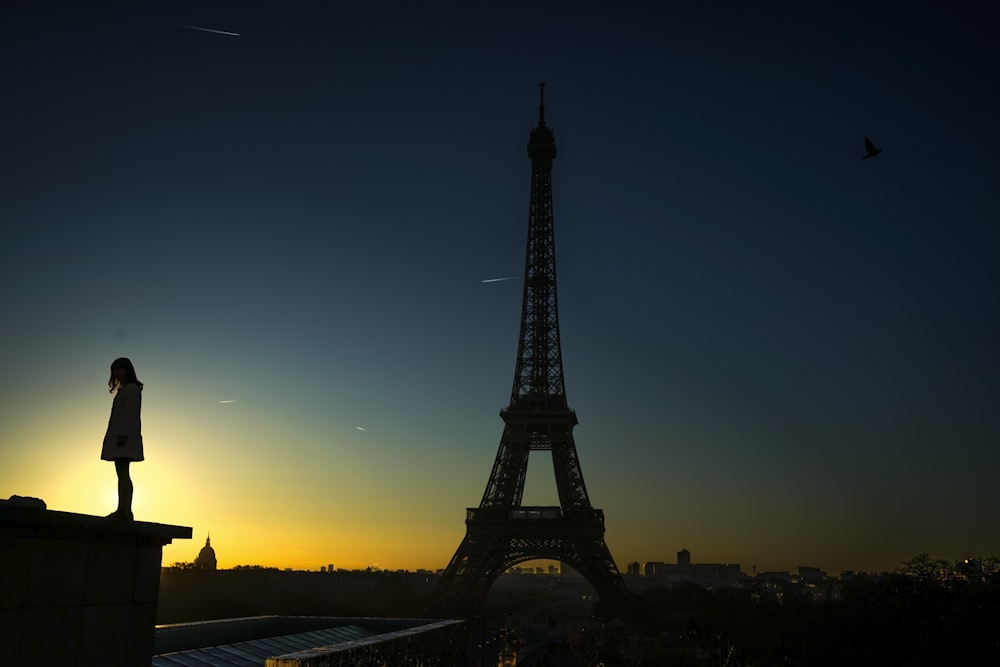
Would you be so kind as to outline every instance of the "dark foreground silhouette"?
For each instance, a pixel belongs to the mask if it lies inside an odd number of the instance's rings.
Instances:
[[[604,617],[589,585],[579,577],[502,577],[492,589],[480,616],[470,620],[480,648],[492,652],[501,643],[537,649],[519,657],[518,664],[530,667],[590,665],[718,665],[726,663],[748,665],[903,665],[1000,664],[1000,576],[995,565],[975,572],[921,555],[903,564],[894,574],[859,576],[850,581],[830,580],[811,587],[758,582],[739,587],[708,590],[686,582],[659,586],[649,581],[638,596],[640,613],[625,622]],[[432,594],[437,575],[377,572],[307,573],[259,569],[210,572],[165,570],[161,582],[158,623],[270,614],[406,617],[417,614]]]

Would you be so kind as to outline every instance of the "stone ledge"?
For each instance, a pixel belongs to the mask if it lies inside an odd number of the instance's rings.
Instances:
[[[0,502],[0,528],[6,536],[20,536],[53,539],[83,539],[87,541],[120,542],[167,545],[174,539],[191,539],[193,528],[180,526],[139,521],[132,521],[13,505],[5,502]]]
[[[187,539],[193,534],[190,527],[130,521],[48,510],[41,503],[30,504],[0,501],[0,643],[3,647],[0,663],[5,667],[148,667],[151,661],[163,546],[176,538]]]

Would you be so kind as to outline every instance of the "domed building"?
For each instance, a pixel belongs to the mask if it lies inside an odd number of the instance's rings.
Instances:
[[[194,562],[194,569],[215,571],[217,568],[217,561],[215,551],[211,546],[209,534],[206,540],[206,545],[202,548]]]

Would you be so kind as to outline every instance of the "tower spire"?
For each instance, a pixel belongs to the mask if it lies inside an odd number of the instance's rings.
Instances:
[[[539,117],[539,126],[545,126],[544,109],[544,92],[545,82],[539,82],[540,94]]]

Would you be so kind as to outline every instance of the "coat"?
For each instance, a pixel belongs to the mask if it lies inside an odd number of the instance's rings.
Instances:
[[[103,443],[101,459],[110,461],[120,458],[124,458],[133,461],[144,461],[142,434],[141,436],[141,390],[138,385],[131,383],[119,387],[114,397],[108,428]],[[118,448],[117,443],[120,434],[126,437],[124,446]]]

